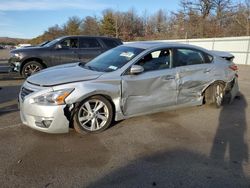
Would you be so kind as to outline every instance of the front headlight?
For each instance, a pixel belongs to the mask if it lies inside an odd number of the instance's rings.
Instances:
[[[70,88],[72,89],[67,89],[59,90],[47,93],[37,97],[33,98],[31,102],[45,105],[61,105],[65,104],[65,100],[71,93],[74,89]]]
[[[11,56],[16,58],[20,58],[22,56],[18,53],[11,53]]]
[[[18,53],[14,53],[14,56],[18,58],[20,57],[20,54]]]

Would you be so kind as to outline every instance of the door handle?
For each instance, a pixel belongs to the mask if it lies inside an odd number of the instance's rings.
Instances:
[[[164,77],[164,80],[168,80],[175,79],[175,76],[171,75],[168,75]]]
[[[211,72],[211,69],[206,69],[202,72],[207,73]]]

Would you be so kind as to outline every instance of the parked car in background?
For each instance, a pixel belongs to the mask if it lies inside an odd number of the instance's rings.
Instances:
[[[237,66],[232,62],[222,58],[207,50],[194,46],[175,43],[170,43],[138,42],[119,46],[104,53],[86,64],[79,63],[57,66],[42,71],[29,77],[22,86],[19,97],[21,118],[23,123],[37,130],[50,133],[63,133],[68,132],[70,123],[73,123],[76,131],[80,133],[87,132],[96,133],[104,130],[109,127],[113,119],[117,121],[135,116],[157,112],[169,109],[206,104],[211,104],[219,108],[226,94],[230,94],[232,100],[238,92],[237,71]]]
[[[14,47],[17,49],[29,47],[32,45],[30,44],[18,44],[18,45]]]
[[[122,44],[121,40],[116,38],[101,37],[93,36],[65,36],[56,39],[45,44],[35,47],[31,47],[13,50],[10,52],[11,56],[9,60],[9,63],[11,67],[11,71],[19,72],[23,77],[27,77],[36,72],[42,69],[53,66],[67,63],[78,62],[86,63],[87,62],[104,52],[110,49]]]

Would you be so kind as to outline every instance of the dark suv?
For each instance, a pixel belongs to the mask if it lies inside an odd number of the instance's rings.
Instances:
[[[9,62],[11,67],[10,71],[19,72],[22,76],[27,77],[36,72],[42,69],[53,66],[61,64],[76,62],[81,62],[85,63],[89,61],[107,50],[115,47],[122,44],[121,40],[116,38],[103,37],[95,36],[65,36],[56,39],[42,46],[25,48],[18,49],[10,51],[11,55]]]

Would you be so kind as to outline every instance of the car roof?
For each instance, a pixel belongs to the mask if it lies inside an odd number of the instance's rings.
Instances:
[[[86,37],[93,38],[99,38],[108,39],[121,40],[119,38],[104,36],[96,36],[92,35],[94,36],[90,35],[69,35],[60,37],[61,39],[65,38],[76,37],[84,37],[82,38]]]
[[[187,48],[194,48],[199,50],[208,51],[205,49],[197,46],[186,44],[175,42],[166,42],[150,41],[143,41],[141,42],[128,42],[124,44],[126,46],[138,48],[145,49],[155,48],[159,47],[174,48],[172,47]]]

